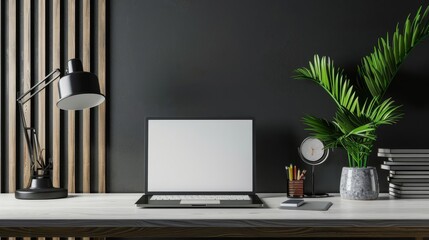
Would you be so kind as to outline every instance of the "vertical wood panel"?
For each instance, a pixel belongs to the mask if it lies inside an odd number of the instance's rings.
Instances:
[[[0,25],[1,29],[0,38],[7,36],[4,40],[5,46],[0,48],[0,60],[5,62],[4,69],[0,69],[0,76],[5,77],[5,89],[0,93],[5,93],[5,97],[0,95],[0,115],[5,116],[0,122],[6,121],[5,128],[0,130],[3,149],[0,148],[0,159],[4,158],[7,162],[7,174],[8,178],[7,191],[13,193],[16,189],[17,178],[22,179],[22,187],[27,187],[31,177],[30,164],[30,156],[23,135],[17,143],[17,134],[21,132],[17,125],[17,106],[16,99],[18,87],[20,93],[24,92],[37,82],[46,76],[47,58],[46,53],[51,53],[52,61],[52,70],[61,66],[61,47],[66,46],[67,59],[76,58],[77,45],[76,18],[76,0],[36,0],[0,0]],[[37,131],[42,150],[46,148],[46,129],[51,126],[46,126],[47,106],[52,107],[51,131],[49,137],[52,137],[53,181],[54,186],[60,187],[61,151],[61,142],[66,140],[68,162],[67,167],[69,192],[75,192],[76,160],[76,132],[75,111],[67,111],[67,139],[62,137],[60,112],[56,105],[58,97],[58,81],[53,82],[52,98],[47,98],[45,90],[41,91],[36,97],[37,109],[32,109],[30,100],[24,105],[24,115],[28,126],[33,126],[31,119],[37,119]],[[91,0],[82,0],[82,28],[79,32],[79,36],[82,36],[82,59],[84,70],[89,72],[92,64],[96,66],[102,94],[106,94],[106,0],[97,0],[98,12],[98,17],[93,25],[98,27],[97,40],[91,44]],[[106,192],[106,180],[105,176],[106,166],[106,102],[97,109],[98,122],[94,124],[97,130],[97,143],[98,193]],[[87,193],[91,192],[91,142],[96,138],[92,138],[90,128],[91,124],[90,109],[85,109],[82,114],[81,137],[83,166],[82,171],[83,192]],[[61,40],[61,2],[67,5],[67,19],[63,19],[66,23],[67,39]],[[17,149],[22,149],[23,165],[23,175],[17,175]],[[32,36],[32,8],[37,22],[37,36]],[[17,63],[22,62],[22,79],[18,79]],[[52,18],[46,15],[47,3],[52,7]],[[32,47],[37,40],[37,45],[35,51],[37,55],[35,60],[32,56]],[[23,24],[22,35],[17,33],[19,21]],[[91,52],[93,46],[98,55],[91,60]],[[48,29],[52,29],[52,39],[46,39]],[[1,14],[5,14],[6,22],[1,22]],[[34,76],[32,65],[37,69],[37,76]],[[17,48],[22,49],[22,55],[17,55]],[[46,161],[49,157],[45,150],[43,154]],[[0,176],[0,186],[2,181],[4,176]],[[4,162],[0,162],[0,171]],[[68,41],[62,46],[64,40]],[[6,35],[4,29],[8,30]],[[22,57],[18,62],[18,57]],[[46,28],[48,23],[50,27]]]
[[[51,103],[52,109],[52,145],[53,159],[53,185],[56,187],[60,187],[60,111],[56,104],[59,98],[58,85],[58,81],[54,81],[52,90],[53,94]],[[52,55],[53,69],[60,68],[60,10],[60,0],[53,0],[52,9],[52,44],[53,48],[52,51]]]
[[[7,60],[8,72],[7,86],[8,104],[7,116],[8,120],[8,126],[6,127],[8,134],[7,133],[8,155],[8,170],[9,176],[8,191],[11,193],[15,192],[16,188],[16,120],[16,52],[16,45],[17,41],[16,26],[16,19],[17,15],[16,6],[16,0],[9,0],[8,5],[8,58]]]
[[[52,97],[51,103],[52,109],[52,141],[53,163],[53,187],[60,187],[60,143],[61,139],[60,122],[60,111],[56,104],[59,98],[58,85],[58,80],[53,82]],[[60,28],[61,22],[60,17],[60,10],[61,4],[60,0],[52,0],[52,48],[53,46],[52,55],[52,61],[53,69],[60,68],[60,55],[61,51],[60,46],[60,42],[61,38],[60,33]],[[52,240],[60,240],[60,237],[53,237]]]
[[[46,12],[46,0],[39,0],[38,3],[38,64],[38,78],[37,82],[44,78],[46,74]],[[46,137],[45,131],[46,125],[46,113],[45,109],[46,101],[46,93],[44,89],[37,95],[38,103],[38,110],[37,114],[38,122],[38,126],[37,131],[41,149],[46,149],[45,141]],[[42,151],[40,155],[46,162],[46,151]]]
[[[2,89],[2,84],[4,80],[3,77],[3,68],[2,70],[3,64],[3,47],[0,47],[0,172],[2,172],[3,162],[2,164],[3,154],[2,144],[3,137],[3,133],[2,124],[4,120],[3,119],[3,114],[4,108],[2,104],[3,100]],[[4,45],[2,41],[3,37],[4,28],[2,18],[3,20],[3,1],[0,1],[0,45]],[[0,176],[0,194],[2,191],[2,176]]]
[[[23,5],[23,68],[23,76],[22,93],[26,92],[31,86],[31,0],[24,0]],[[24,165],[23,168],[23,187],[28,187],[30,180],[31,175],[30,170],[30,155],[27,147],[26,142],[25,136],[22,136],[23,156]],[[26,120],[27,126],[31,126],[31,101],[28,101],[24,107],[24,116]]]
[[[90,109],[84,109],[83,112],[82,135],[83,145],[82,149],[83,157],[83,193],[90,193]],[[82,57],[83,67],[84,71],[90,71],[90,0],[83,0],[83,20],[82,39],[83,37],[82,46]]]
[[[106,96],[106,88],[105,84],[106,80],[106,49],[105,51],[106,45],[106,0],[99,0],[98,3],[98,69],[98,75],[100,86],[101,93]],[[98,173],[98,193],[105,193],[106,189],[105,183],[106,159],[105,153],[106,151],[105,147],[106,129],[105,119],[106,115],[106,101],[99,106],[98,111]]]
[[[75,111],[67,111],[68,120],[67,123],[68,139],[67,137],[68,155],[68,190],[71,194],[75,192]],[[68,0],[68,20],[67,24],[68,28],[67,53],[68,59],[75,58],[75,54],[76,36],[75,29],[76,25],[75,14],[76,8],[76,4],[75,0]]]

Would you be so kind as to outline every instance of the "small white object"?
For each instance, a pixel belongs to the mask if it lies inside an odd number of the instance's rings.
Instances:
[[[300,199],[298,200],[289,200],[285,201],[280,204],[281,207],[298,207],[302,205],[303,203],[304,205],[304,200]]]

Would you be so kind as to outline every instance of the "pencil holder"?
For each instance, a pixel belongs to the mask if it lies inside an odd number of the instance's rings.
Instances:
[[[289,180],[288,183],[288,189],[287,196],[293,198],[303,198],[304,196],[304,180]]]

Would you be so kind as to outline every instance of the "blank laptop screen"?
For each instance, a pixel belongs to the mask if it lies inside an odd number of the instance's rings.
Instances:
[[[147,175],[147,192],[253,192],[253,120],[169,120],[149,119],[147,125]]]

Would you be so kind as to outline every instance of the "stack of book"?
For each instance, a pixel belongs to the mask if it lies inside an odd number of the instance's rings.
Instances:
[[[429,149],[378,149],[378,157],[385,157],[388,159],[381,166],[382,169],[389,170],[390,172],[388,179],[389,185],[389,194],[399,198],[429,198]]]

